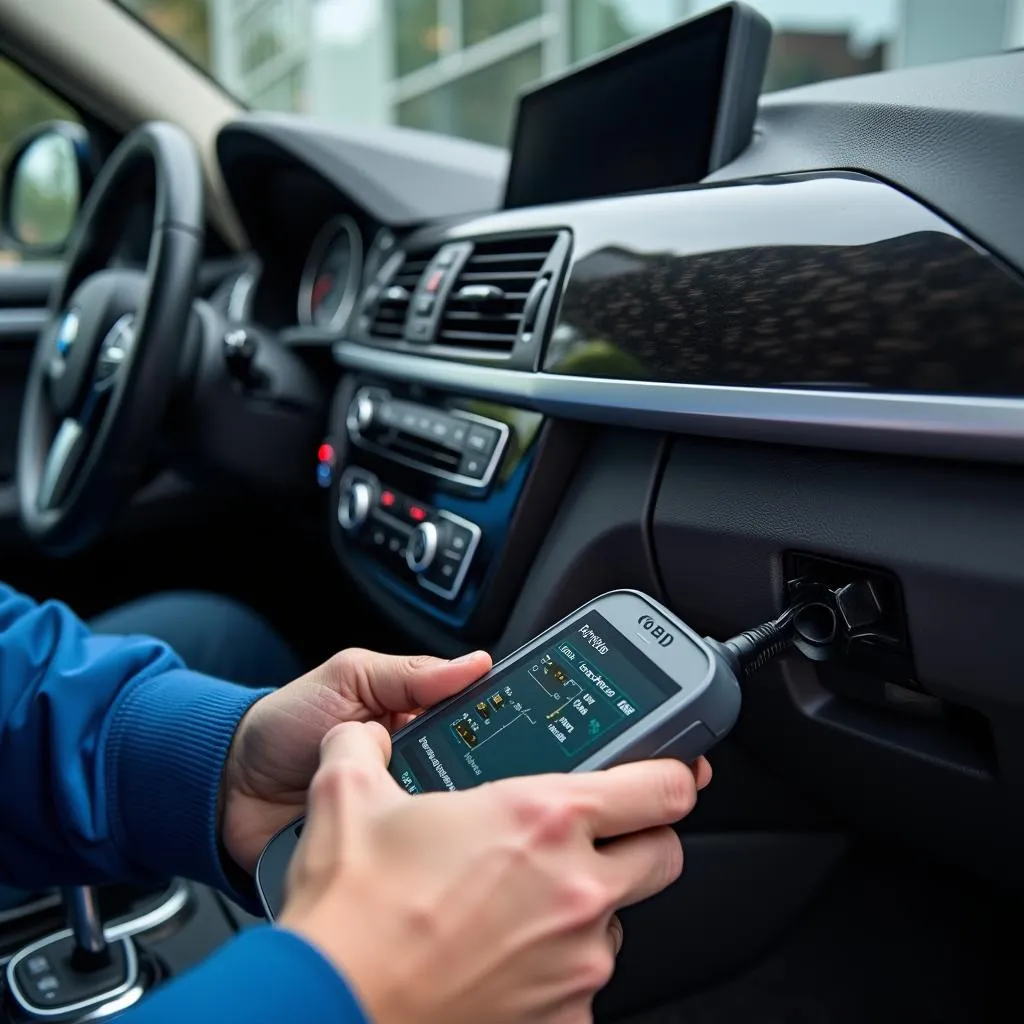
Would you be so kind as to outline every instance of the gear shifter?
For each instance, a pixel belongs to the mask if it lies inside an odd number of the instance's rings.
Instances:
[[[108,939],[104,931],[97,891],[94,887],[67,887],[62,892],[70,928],[34,943],[18,952],[7,965],[8,1012],[14,1022],[48,1022],[67,1024],[108,1016],[134,1004],[145,993],[148,973],[131,938]]]
[[[110,954],[102,923],[98,901],[98,894],[95,887],[64,887],[62,893],[75,945],[74,956],[84,965],[90,963],[100,964],[109,962]]]

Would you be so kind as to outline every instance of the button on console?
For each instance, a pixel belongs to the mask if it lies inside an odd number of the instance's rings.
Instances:
[[[427,570],[426,577],[429,581],[446,590],[452,587],[457,579],[462,566],[462,558],[445,553],[438,557],[435,563]]]
[[[443,580],[448,581],[454,580],[460,564],[448,558],[444,558],[439,566],[438,574]]]
[[[43,955],[36,955],[26,960],[25,965],[28,973],[33,976],[37,976],[50,973],[51,968],[50,963],[47,957]]]
[[[482,456],[467,452],[463,457],[459,469],[459,474],[475,479],[482,479],[486,472],[489,460]]]
[[[498,431],[492,428],[480,425],[472,425],[469,430],[466,441],[466,447],[469,452],[488,457],[493,453],[500,437]]]
[[[452,524],[450,531],[447,546],[449,551],[458,557],[462,556],[468,548],[472,535],[468,529],[459,525]]]

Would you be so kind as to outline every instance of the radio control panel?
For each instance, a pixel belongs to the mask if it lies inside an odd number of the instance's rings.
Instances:
[[[477,525],[446,510],[433,508],[381,483],[377,475],[353,465],[344,471],[339,482],[337,519],[342,531],[394,575],[447,601],[454,601],[459,595],[479,546],[481,531]]]
[[[404,466],[425,472],[467,491],[482,492],[490,486],[508,445],[509,429],[507,424],[457,409],[445,409],[394,397],[385,389],[364,387],[355,394],[349,406],[346,423],[349,439],[355,446],[384,457]]]

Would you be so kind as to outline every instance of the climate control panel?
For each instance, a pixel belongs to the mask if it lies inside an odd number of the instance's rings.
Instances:
[[[492,481],[507,447],[509,428],[507,424],[458,409],[446,409],[394,397],[385,389],[364,386],[355,394],[348,409],[346,425],[349,438],[355,446],[446,481],[457,489],[470,492],[485,492]]]
[[[433,508],[385,485],[370,471],[353,466],[345,470],[339,482],[337,521],[344,533],[372,556],[376,562],[393,574],[448,601],[454,601],[459,595],[478,548],[482,531],[476,524],[446,510]]]

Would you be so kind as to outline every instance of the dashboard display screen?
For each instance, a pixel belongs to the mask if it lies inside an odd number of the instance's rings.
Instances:
[[[390,773],[411,793],[464,789],[501,778],[572,770],[605,744],[680,692],[680,687],[598,614],[591,612],[573,622],[543,646],[528,652],[498,674],[473,686],[447,708],[413,727],[394,745]]]
[[[727,6],[636,44],[527,93],[520,97],[505,197],[505,208],[561,202],[695,183],[708,173],[734,10]]]

